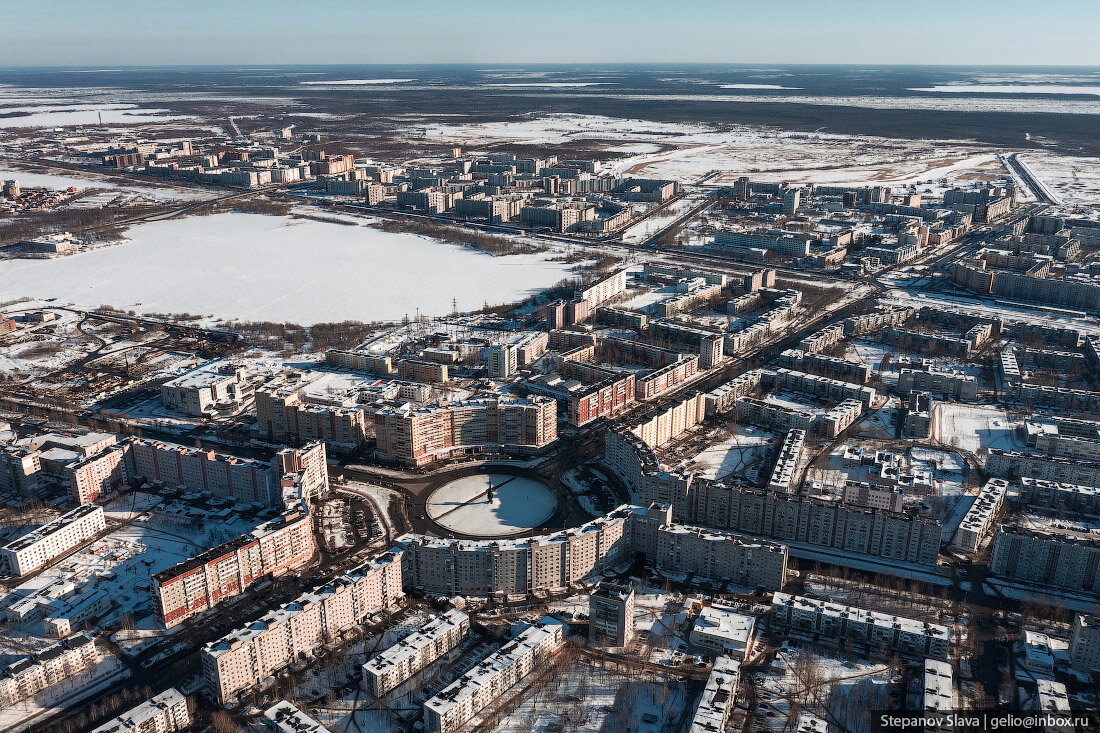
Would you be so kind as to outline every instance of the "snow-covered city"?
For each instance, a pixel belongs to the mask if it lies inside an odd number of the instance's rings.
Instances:
[[[880,40],[902,20],[894,6],[837,20],[815,6],[796,22],[745,8],[704,15],[698,2],[661,24],[617,0],[614,21],[656,47],[679,42],[681,60],[583,28],[553,51],[605,49],[590,62],[548,57],[521,23],[546,22],[544,9],[518,5],[512,19],[473,2],[452,22],[418,8],[317,7],[313,18],[280,1],[179,18],[161,58],[118,8],[41,7],[0,32],[0,731],[15,733],[619,733],[901,733],[909,731],[1100,731],[1100,77],[1034,25],[1033,57],[997,59],[994,26],[978,32],[984,66],[927,25],[924,63]],[[716,51],[741,22],[779,45]],[[369,55],[332,55],[354,27],[373,39]],[[862,38],[843,49],[814,37],[839,23]],[[478,65],[463,50],[471,40],[515,59]],[[1081,8],[1074,35],[1100,23],[1100,10]],[[985,22],[980,9],[958,7],[957,18]]]

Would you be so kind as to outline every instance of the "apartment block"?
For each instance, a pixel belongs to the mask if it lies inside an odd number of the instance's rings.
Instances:
[[[161,401],[168,408],[196,417],[212,417],[219,414],[233,414],[243,403],[250,391],[245,369],[225,362],[213,362],[196,368],[161,385],[160,390]]]
[[[720,386],[705,395],[705,413],[709,417],[735,407],[737,400],[756,391],[760,386],[763,375],[762,370],[751,370]]]
[[[384,408],[374,415],[378,451],[387,459],[418,466],[451,456],[493,450],[539,451],[557,439],[557,407],[554,399],[534,396],[527,399],[507,398],[478,398],[462,402],[440,403],[416,409],[406,406]]]
[[[695,393],[683,399],[675,401],[634,422],[630,430],[651,447],[655,448],[679,436],[705,419],[705,403],[702,393]]]
[[[634,636],[634,610],[635,590],[632,585],[605,581],[601,581],[589,596],[589,615],[588,638],[591,644],[612,647],[626,647]]]
[[[360,445],[370,437],[371,417],[361,399],[364,390],[358,380],[346,378],[346,375],[317,372],[281,374],[255,390],[255,409],[260,430],[270,439],[282,442],[296,442],[306,440],[323,440],[331,443],[347,445]],[[352,369],[346,364],[359,364],[365,367],[375,366],[379,369],[385,368],[377,359],[339,352],[329,352],[333,360],[341,362],[342,368]],[[355,371],[370,371],[364,367]],[[376,396],[385,397],[384,392]]]
[[[914,391],[910,393],[904,410],[903,423],[903,436],[913,438],[927,438],[931,435],[935,412],[935,404],[929,392]]]
[[[898,391],[905,394],[915,391],[922,391],[952,399],[972,401],[977,399],[977,379],[959,370],[901,368],[899,373],[898,384]]]
[[[1100,488],[1025,477],[1017,479],[1018,489],[1017,499],[1024,507],[1052,514],[1066,513],[1067,515],[1082,514],[1095,516],[1100,515]]]
[[[115,491],[129,480],[127,469],[125,444],[107,447],[104,451],[78,460],[66,467],[65,472],[68,482],[70,499],[74,504],[83,505],[93,503],[100,495]]]
[[[808,353],[815,353],[824,351],[842,342],[845,337],[845,328],[843,323],[837,323],[825,327],[801,340],[798,347],[802,351]]]
[[[92,505],[84,505],[70,511],[50,522],[0,548],[0,555],[6,563],[10,575],[20,577],[45,567],[106,529],[103,507]]]
[[[810,411],[798,410],[788,406],[746,396],[738,399],[736,403],[737,418],[741,423],[785,430],[799,429],[805,431],[809,431],[816,420],[816,415]]]
[[[990,475],[1008,478],[1027,477],[1062,483],[1083,485],[1093,487],[1100,487],[1100,462],[1078,459],[1044,456],[1035,454],[991,448],[985,460],[985,470]]]
[[[780,354],[778,361],[781,366],[836,379],[864,384],[869,380],[873,370],[870,365],[817,353],[803,351],[796,349],[787,349]]]
[[[688,471],[662,469],[651,449],[626,429],[614,427],[605,434],[604,462],[639,498],[643,506],[655,502],[670,505],[672,519],[677,522],[690,523],[786,543],[802,543],[839,549],[857,556],[871,556],[907,563],[933,566],[937,563],[943,529],[939,522],[915,513],[886,511],[846,504],[835,497],[802,496],[701,479]],[[885,564],[882,571],[890,572]]]
[[[1,445],[0,450],[0,490],[22,496],[29,497],[36,494],[44,479],[41,462],[41,452],[37,449],[8,445]]]
[[[720,733],[725,730],[735,703],[735,696],[738,685],[740,670],[740,662],[730,657],[722,655],[715,660],[700,700],[694,712],[691,723],[687,730],[688,733]]]
[[[486,353],[488,376],[495,379],[506,379],[515,374],[518,368],[518,351],[514,345],[506,344],[496,344],[488,347]]]
[[[858,400],[866,408],[870,407],[877,393],[874,388],[780,367],[772,372],[772,381],[777,389],[783,389],[815,396],[839,400],[851,399]]]
[[[695,355],[685,356],[678,361],[659,368],[651,372],[636,377],[636,395],[639,400],[651,399],[664,393],[698,373],[699,363],[699,357]]]
[[[961,522],[955,536],[954,546],[965,552],[976,552],[991,528],[992,523],[1003,502],[1009,486],[1007,480],[994,478],[987,481]]]
[[[469,616],[455,609],[451,609],[441,615],[434,618],[418,630],[375,656],[362,667],[362,684],[365,691],[376,699],[381,698],[457,647],[467,636],[470,626]]]
[[[684,347],[698,354],[701,368],[710,368],[718,364],[723,358],[724,339],[721,333],[696,327],[675,321],[661,320],[654,320],[649,322],[647,333],[650,339],[663,345]]]
[[[347,574],[302,595],[293,601],[271,611],[248,625],[204,646],[201,652],[202,667],[208,688],[217,700],[224,703],[281,671],[301,657],[311,657],[326,643],[364,622],[373,615],[396,605],[404,596],[402,585],[402,551],[393,549],[366,562]]]
[[[950,632],[946,626],[805,597],[776,593],[773,598],[770,616],[772,627],[780,629],[796,638],[825,645],[838,645],[849,643],[864,651],[885,656],[893,652],[904,658],[922,660],[928,658],[944,661],[948,659]]]
[[[632,373],[626,372],[600,381],[585,389],[581,389],[569,395],[568,415],[570,425],[577,427],[585,425],[597,419],[613,417],[632,407],[636,400],[636,376]]]
[[[10,706],[96,665],[100,658],[93,639],[82,632],[69,637],[30,656],[19,659],[0,671],[0,709]]]
[[[450,733],[458,729],[468,720],[500,698],[517,683],[537,668],[545,666],[550,658],[560,650],[563,644],[563,627],[555,621],[527,627],[511,640],[460,678],[446,687],[437,695],[424,703],[425,729],[431,733]]]
[[[863,403],[853,399],[846,399],[829,409],[821,418],[819,424],[819,431],[826,438],[834,439],[859,419],[863,411]]]
[[[173,628],[188,619],[201,615],[215,606],[239,595],[262,578],[277,576],[302,568],[314,558],[316,548],[312,527],[313,517],[304,511],[297,511],[259,525],[255,530],[209,550],[152,576],[153,590],[158,599],[158,611],[165,628]]]
[[[991,568],[993,574],[1006,579],[1035,585],[1086,591],[1092,593],[1100,592],[1100,541],[1095,534],[1054,527],[1047,529],[1034,529],[1016,524],[1002,524],[996,533]]]
[[[593,308],[625,292],[627,285],[627,269],[622,269],[608,276],[575,293],[575,298],[587,301]]]
[[[395,370],[392,357],[388,355],[362,351],[330,349],[325,354],[325,362],[332,367],[386,376],[394,374]]]
[[[269,506],[278,504],[281,499],[270,477],[270,465],[260,461],[240,458],[203,449],[138,438],[130,438],[127,442],[127,471],[131,477],[141,477],[151,482],[159,481],[168,486],[208,492],[217,496],[233,498],[244,503],[257,503]]]
[[[1075,618],[1069,648],[1073,669],[1087,673],[1100,670],[1100,616],[1087,614],[1077,614]]]
[[[401,379],[417,382],[434,383],[446,383],[449,379],[449,372],[447,364],[440,364],[428,361],[415,359],[399,359],[396,366],[398,375]]]
[[[170,733],[187,729],[192,722],[186,697],[175,688],[170,688],[95,729],[90,733]]]
[[[487,596],[496,596],[569,587],[586,577],[633,559],[629,522],[633,511],[627,507],[621,507],[585,525],[556,533],[525,538],[477,541],[446,539],[410,534],[400,537],[396,544],[406,552],[405,581],[407,587],[420,589],[429,594]]]
[[[730,533],[671,523],[658,527],[655,551],[646,554],[658,569],[674,573],[688,573],[697,577],[726,582],[753,589],[762,587],[769,590],[782,589],[785,579],[788,553],[785,546],[762,541],[750,540]]]
[[[264,711],[264,721],[266,729],[274,733],[332,733],[329,729],[319,723],[313,718],[303,712],[290,702],[284,700]]]
[[[786,435],[767,485],[769,491],[788,494],[794,493],[797,487],[793,484],[805,445],[806,437],[806,431],[802,429],[790,429]]]

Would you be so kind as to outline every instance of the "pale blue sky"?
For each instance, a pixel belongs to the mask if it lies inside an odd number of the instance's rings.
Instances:
[[[1093,0],[1034,1],[1002,0],[789,0],[782,2],[611,0],[499,0],[492,2],[418,0],[378,1],[193,0],[185,3],[162,0],[47,0],[36,2],[8,0],[0,5],[0,66],[219,64],[706,62],[1022,65],[1100,65],[1100,3]]]

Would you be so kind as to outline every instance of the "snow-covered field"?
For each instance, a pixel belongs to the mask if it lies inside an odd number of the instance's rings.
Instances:
[[[745,478],[750,469],[758,467],[771,442],[776,439],[774,435],[759,428],[746,426],[738,428],[738,434],[710,445],[692,459],[698,466],[701,477],[712,479],[720,479],[734,474]]]
[[[1095,158],[1066,156],[1049,153],[1029,152],[1019,154],[1019,159],[1023,161],[1036,177],[1067,205],[1079,203],[1100,203],[1100,159]]]
[[[24,296],[51,297],[92,307],[102,304],[144,312],[189,312],[228,319],[288,321],[306,324],[347,320],[397,320],[407,316],[449,314],[454,297],[460,311],[522,299],[561,280],[570,272],[567,265],[530,254],[495,257],[466,248],[410,234],[385,232],[374,228],[242,213],[230,213],[137,225],[129,231],[127,243],[58,259],[0,261],[0,300]]]
[[[426,504],[427,515],[440,525],[464,534],[484,536],[506,536],[532,529],[550,517],[557,507],[557,500],[549,489],[536,481],[504,474],[476,474],[455,480],[432,493]],[[491,482],[494,489],[493,500],[489,500],[485,494]]]
[[[942,444],[949,445],[965,451],[976,452],[983,448],[998,448],[1008,450],[1019,446],[1015,437],[1016,422],[1010,419],[1004,410],[995,407],[967,405],[958,403],[940,402],[935,407],[934,431],[936,440]]]
[[[609,167],[625,175],[693,180],[712,170],[731,172],[713,180],[720,184],[746,174],[757,180],[826,183],[874,182],[897,186],[914,185],[937,193],[956,179],[984,175],[1008,175],[991,148],[967,141],[915,141],[820,133],[796,133],[739,125],[716,128],[708,125],[666,123],[560,113],[504,122],[456,124],[441,122],[417,129],[415,135],[432,140],[463,142],[473,140],[541,145],[596,140],[608,141],[608,149],[628,153]],[[663,151],[654,142],[667,147]]]

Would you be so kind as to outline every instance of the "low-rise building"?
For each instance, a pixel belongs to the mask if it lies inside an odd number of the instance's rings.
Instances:
[[[741,663],[751,648],[755,629],[756,617],[735,612],[731,609],[717,606],[704,606],[700,611],[689,637],[691,643],[705,649],[712,654],[729,656]]]
[[[20,577],[47,566],[106,529],[106,523],[103,508],[95,505],[84,505],[70,511],[52,521],[0,548],[0,556],[6,561],[8,572],[13,576]]]
[[[773,627],[787,632],[795,637],[815,643],[834,645],[849,643],[869,653],[884,654],[894,652],[905,658],[947,660],[951,634],[946,626],[800,596],[776,593],[773,598],[771,621]]]
[[[330,733],[329,729],[324,726],[289,702],[284,700],[264,711],[264,721],[267,729],[275,733]]]
[[[298,659],[312,656],[326,643],[368,620],[372,616],[395,606],[404,596],[402,585],[402,550],[392,550],[365,562],[347,574],[301,595],[293,601],[270,611],[257,620],[204,646],[200,654],[206,684],[215,699],[224,703],[281,671]]]
[[[504,694],[535,669],[546,665],[550,657],[557,653],[563,645],[563,627],[557,621],[546,621],[526,628],[500,649],[424,703],[425,729],[431,733],[449,733],[458,729],[467,721]]]
[[[725,730],[735,703],[740,671],[740,661],[727,656],[718,656],[714,663],[698,705],[694,712],[688,733],[720,733]]]
[[[375,656],[362,667],[362,688],[375,699],[381,698],[455,648],[465,639],[470,627],[469,616],[455,609],[450,609],[442,615],[434,618],[418,630]]]
[[[94,729],[91,733],[169,733],[186,729],[192,724],[187,698],[174,687],[161,693]]]
[[[19,659],[0,671],[0,709],[8,707],[79,673],[96,665],[99,660],[99,654],[92,638],[83,633],[78,633],[50,646],[31,656]]]

